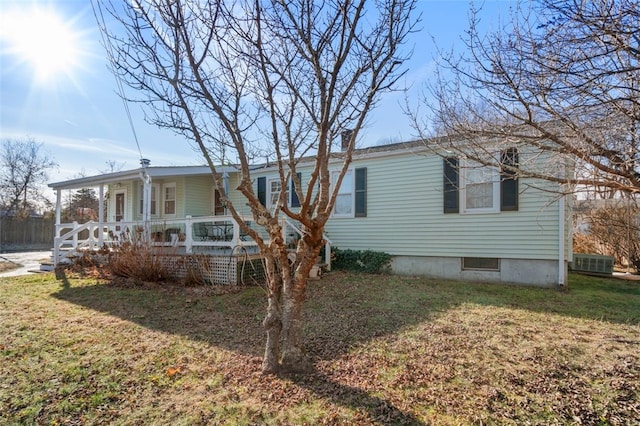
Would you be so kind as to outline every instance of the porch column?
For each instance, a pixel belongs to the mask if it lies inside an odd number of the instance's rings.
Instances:
[[[55,219],[55,223],[56,227],[55,236],[58,237],[60,236],[60,228],[59,226],[61,222],[61,189],[57,189],[56,192],[56,198]]]
[[[104,243],[104,184],[100,184],[99,189],[99,207],[98,230],[98,244],[101,249]]]
[[[142,217],[144,229],[144,234],[148,244],[151,240],[151,231],[150,227],[151,213],[152,183],[152,179],[146,169],[149,165],[149,159],[141,159],[140,162],[142,169],[140,175],[140,177],[143,183],[142,206]]]
[[[147,177],[144,181],[143,190],[143,220],[146,226],[151,219],[151,179],[147,174]]]

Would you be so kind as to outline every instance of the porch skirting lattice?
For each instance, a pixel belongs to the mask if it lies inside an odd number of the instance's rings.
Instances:
[[[209,255],[211,254],[158,254],[158,259],[162,265],[168,269],[174,278],[181,279],[190,277],[202,280],[209,284],[218,285],[249,285],[264,284],[265,276],[262,257],[258,254]]]

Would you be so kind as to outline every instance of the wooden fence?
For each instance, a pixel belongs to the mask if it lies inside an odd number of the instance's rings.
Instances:
[[[52,249],[55,232],[55,220],[52,218],[37,218],[17,219],[9,217],[0,218],[0,252],[15,251],[41,250]]]

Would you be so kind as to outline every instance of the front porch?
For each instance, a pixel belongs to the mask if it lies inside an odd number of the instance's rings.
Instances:
[[[86,252],[96,252],[117,253],[120,247],[135,245],[150,247],[161,256],[184,256],[181,260],[168,260],[170,268],[180,275],[177,265],[194,263],[189,258],[206,256],[220,259],[208,261],[206,269],[215,268],[229,270],[229,264],[238,264],[238,258],[255,260],[261,258],[257,244],[243,231],[240,222],[254,230],[266,240],[268,236],[261,227],[256,224],[246,208],[242,209],[239,223],[230,215],[222,202],[209,168],[201,166],[169,167],[149,167],[149,161],[143,159],[139,169],[116,172],[49,184],[56,192],[56,225],[52,260],[54,267]],[[83,223],[61,223],[62,213],[62,191],[96,187],[98,197],[96,220]],[[220,167],[220,177],[225,191],[236,206],[243,206],[245,202],[240,192],[228,189],[238,184],[238,172],[233,166]],[[290,248],[295,248],[295,243],[305,232],[298,224],[283,218],[281,223],[283,238]],[[239,274],[220,271],[209,275],[223,277],[209,280],[218,283],[227,283]],[[323,260],[319,262],[325,269],[330,269],[330,241],[325,237],[326,243]],[[292,260],[296,256],[293,251],[290,256]]]
[[[53,266],[72,262],[73,258],[89,253],[100,252],[115,253],[124,245],[146,245],[157,249],[157,256],[173,271],[176,278],[183,278],[190,273],[196,273],[207,282],[221,285],[246,283],[249,276],[254,282],[262,273],[262,259],[257,244],[249,238],[232,216],[221,216],[217,215],[169,220],[152,220],[145,222],[124,221],[116,222],[90,221],[82,224],[74,223],[57,224],[53,252]],[[301,229],[291,222],[282,219],[283,238],[293,250],[296,241],[302,234]],[[330,270],[331,246],[327,239],[321,266]],[[242,217],[243,223],[260,233],[261,229],[256,227],[251,217]],[[318,274],[317,268],[312,274]]]

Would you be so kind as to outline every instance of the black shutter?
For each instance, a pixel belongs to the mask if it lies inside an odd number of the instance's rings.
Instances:
[[[518,211],[518,180],[516,171],[503,168],[501,174],[501,211]],[[501,164],[508,167],[518,167],[519,163],[517,148],[510,148],[501,152]]]
[[[266,177],[258,177],[257,182],[257,193],[259,201],[262,205],[266,207]]]
[[[366,195],[367,177],[367,168],[355,168],[355,217],[367,217],[367,199]]]
[[[291,180],[290,178],[290,187],[291,207],[300,207],[301,204],[297,193],[295,189],[295,185],[293,177]],[[299,172],[297,173],[296,173],[298,180],[301,185],[301,173]]]
[[[443,185],[443,193],[444,213],[459,213],[459,194],[458,190],[459,186],[458,159],[453,157],[443,159],[443,166],[444,170],[443,177],[444,184]]]

